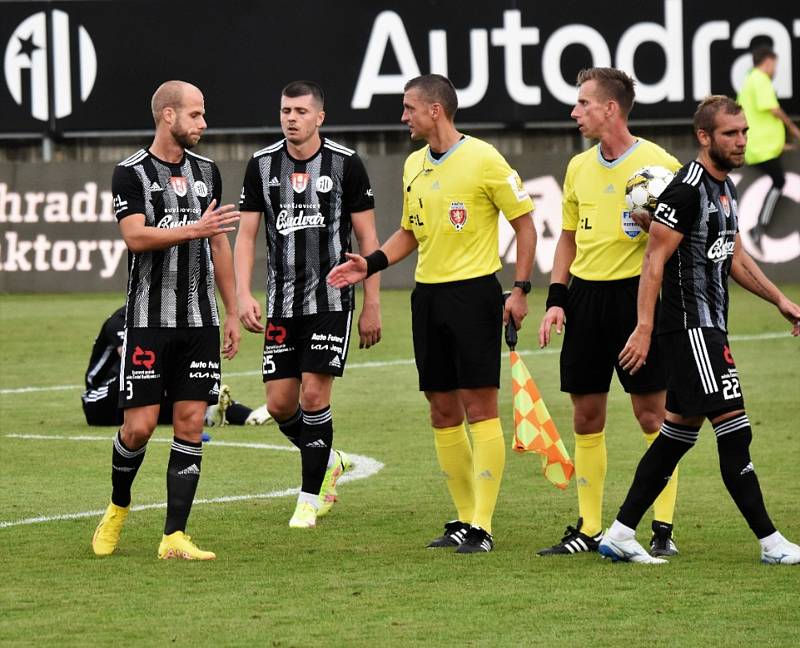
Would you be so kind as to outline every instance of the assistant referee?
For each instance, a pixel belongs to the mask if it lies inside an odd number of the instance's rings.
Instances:
[[[518,175],[492,145],[459,132],[453,123],[458,101],[455,90],[448,78],[433,74],[413,78],[405,85],[403,121],[409,128],[412,140],[425,140],[428,144],[407,157],[403,177],[404,206],[401,226],[380,249],[366,257],[348,254],[348,261],[333,269],[327,280],[334,288],[355,283],[418,250],[416,285],[411,298],[414,348],[420,389],[429,401],[437,455],[457,512],[457,519],[447,523],[443,534],[431,542],[428,547],[456,547],[459,553],[489,552],[493,549],[492,518],[504,469],[505,447],[497,403],[499,385],[502,323],[512,319],[518,329],[527,313],[527,296],[537,237],[531,217],[533,204]],[[514,287],[504,309],[501,287],[494,274],[502,267],[498,252],[498,218],[500,210],[515,230],[517,258]],[[465,413],[472,439],[471,444],[465,424]]]

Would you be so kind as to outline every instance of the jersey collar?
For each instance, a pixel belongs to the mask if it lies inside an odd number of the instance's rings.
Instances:
[[[637,139],[622,155],[613,161],[609,162],[602,155],[599,142],[597,145],[597,158],[599,163],[606,168],[613,168],[620,164],[635,151],[642,141]]]
[[[438,160],[433,158],[430,152],[430,148],[429,144],[426,148],[426,154],[427,161],[434,165],[440,165],[448,158],[465,142],[471,137],[466,135],[460,139],[441,157]]]

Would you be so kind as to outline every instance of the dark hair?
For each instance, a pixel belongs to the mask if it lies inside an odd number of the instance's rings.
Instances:
[[[758,66],[767,59],[773,59],[778,57],[771,47],[767,45],[762,45],[753,49],[752,56],[754,66]]]
[[[447,117],[453,119],[458,107],[458,101],[456,91],[452,83],[447,77],[437,74],[428,74],[413,78],[405,84],[404,91],[408,91],[411,89],[418,89],[428,103],[438,103],[442,106]]]
[[[321,87],[315,82],[304,80],[298,80],[288,84],[281,90],[281,95],[291,98],[295,98],[308,95],[311,95],[315,101],[319,104],[320,110],[324,109],[324,93]]]
[[[693,121],[695,134],[699,129],[711,134],[716,126],[716,117],[719,112],[723,111],[727,114],[735,115],[742,112],[742,107],[734,100],[724,95],[711,95],[702,100],[698,106]]]
[[[584,83],[592,80],[596,82],[599,89],[603,96],[618,103],[624,116],[627,117],[633,106],[635,95],[634,85],[635,81],[627,74],[619,69],[603,67],[596,67],[581,70],[577,77],[577,86],[579,87]]]

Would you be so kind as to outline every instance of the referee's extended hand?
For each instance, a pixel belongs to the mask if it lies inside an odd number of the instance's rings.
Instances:
[[[552,306],[546,312],[540,325],[539,334],[539,342],[540,348],[546,347],[550,341],[552,327],[556,325],[556,331],[558,335],[562,335],[565,318],[565,313],[563,308],[556,306]]]
[[[343,288],[359,282],[366,278],[367,274],[367,263],[363,256],[351,253],[344,253],[348,260],[336,266],[330,271],[327,277],[327,283],[334,288]]]
[[[217,207],[217,199],[213,199],[200,219],[192,224],[197,238],[210,238],[217,235],[233,231],[236,229],[234,225],[240,218],[240,213],[233,204],[228,204]]]
[[[619,355],[620,367],[633,375],[645,364],[651,342],[651,332],[644,330],[637,326],[631,334],[625,346]]]

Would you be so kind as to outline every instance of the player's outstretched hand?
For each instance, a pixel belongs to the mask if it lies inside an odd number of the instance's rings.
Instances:
[[[327,279],[327,283],[334,288],[342,288],[359,282],[366,278],[367,274],[367,264],[365,258],[357,254],[345,253],[347,261],[336,266],[329,273]]]
[[[792,325],[792,329],[791,334],[796,337],[800,335],[800,306],[799,306],[785,297],[777,305],[781,313]]]
[[[230,316],[226,316],[224,321],[223,332],[222,355],[225,359],[230,360],[234,358],[238,351],[241,337],[239,327],[239,323],[236,317]]]
[[[632,375],[634,374],[645,364],[651,342],[651,333],[643,330],[637,326],[630,336],[625,346],[619,355],[620,366]]]
[[[563,308],[556,306],[551,306],[547,311],[541,322],[539,332],[539,342],[540,348],[546,347],[550,341],[552,327],[555,326],[558,335],[562,335],[565,319],[565,314]]]
[[[213,199],[204,213],[201,218],[192,225],[197,235],[196,238],[209,238],[224,233],[235,231],[235,224],[240,218],[240,213],[233,204],[228,204],[217,207],[217,200]]]
[[[631,219],[645,232],[649,232],[650,226],[652,222],[652,213],[646,208],[638,208],[631,211]]]
[[[263,333],[265,329],[261,321],[262,314],[259,302],[250,295],[245,297],[240,296],[238,299],[238,309],[239,319],[246,330],[255,333]]]

